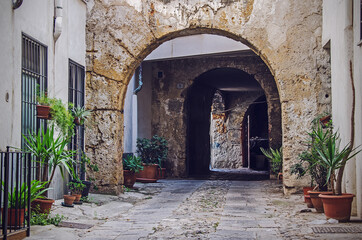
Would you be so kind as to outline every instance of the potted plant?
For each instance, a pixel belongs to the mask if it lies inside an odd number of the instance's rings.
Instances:
[[[81,204],[80,200],[82,196],[82,192],[86,185],[82,183],[82,182],[76,175],[75,178],[67,184],[69,188],[70,189],[73,196],[75,196],[75,198],[74,203],[79,204]]]
[[[162,168],[162,162],[166,159],[168,151],[167,142],[164,138],[154,135],[151,139],[141,138],[137,139],[137,152],[141,159],[144,165],[144,169],[140,171],[137,175],[137,181],[150,182],[156,182],[158,178],[158,168]]]
[[[38,94],[37,101],[37,107],[36,105],[37,113],[37,117],[43,119],[51,119],[50,108],[50,100],[47,96],[47,93],[40,93],[42,94]]]
[[[261,147],[260,149],[265,156],[269,159],[270,159],[271,163],[270,165],[271,167],[270,169],[272,174],[274,174],[278,176],[278,180],[281,175],[282,177],[282,163],[283,159],[282,152],[282,147],[279,148],[281,149],[275,149],[269,148],[269,150],[267,150]]]
[[[144,168],[142,164],[141,158],[133,155],[134,154],[125,154],[124,153],[125,157],[123,157],[123,168],[124,182],[124,186],[128,187],[129,188],[133,188],[133,186],[136,181],[136,175],[134,175]]]
[[[27,211],[26,206],[28,202],[28,186],[25,182],[19,187],[21,188],[14,187],[13,190],[8,192],[8,212],[9,226],[19,226],[23,224],[24,220],[25,212]],[[38,198],[45,198],[41,195],[49,189],[45,188],[46,182],[43,183],[37,180],[32,180],[30,184],[30,202],[32,202]],[[4,191],[5,187],[2,181],[2,190]],[[3,208],[2,211],[3,213]]]
[[[330,183],[332,191],[332,194],[320,194],[319,197],[321,198],[325,212],[326,217],[336,219],[340,221],[348,221],[350,218],[352,201],[353,201],[354,194],[342,193],[341,187],[344,169],[347,162],[362,150],[357,151],[357,148],[353,148],[353,142],[348,143],[344,147],[340,148],[340,136],[337,130],[334,133],[331,127],[326,134],[326,138],[323,140],[323,144],[318,144],[316,147],[316,151],[320,159],[319,164],[328,169],[326,182]],[[337,169],[338,171],[336,176]]]
[[[46,182],[45,187],[48,188],[52,181],[54,177],[56,170],[60,171],[62,177],[64,178],[64,170],[69,173],[71,173],[74,152],[66,150],[70,138],[63,135],[59,133],[57,137],[53,125],[47,127],[46,132],[41,127],[37,134],[31,134],[27,137],[23,135],[26,145],[26,149],[23,151],[28,151],[33,155],[43,168],[40,181],[42,182]],[[49,199],[37,199],[33,201],[35,209],[36,205],[40,205],[40,211],[49,213],[51,207],[55,200]]]
[[[96,163],[92,163],[90,158],[83,152],[82,151],[81,163],[80,165],[81,169],[85,174],[86,175],[88,169],[92,170],[94,172],[98,172],[99,170],[98,164]],[[93,179],[88,177],[87,180],[82,180],[82,182],[85,186],[85,187],[82,192],[82,197],[88,197],[88,196]],[[95,187],[95,186],[93,183],[93,187]]]
[[[323,204],[319,198],[319,194],[328,190],[328,186],[326,183],[327,173],[327,169],[323,166],[318,163],[320,159],[316,151],[316,146],[322,142],[325,137],[325,133],[330,127],[331,129],[331,124],[326,123],[324,127],[320,121],[320,117],[316,117],[312,122],[312,131],[308,133],[308,138],[306,142],[308,149],[300,154],[299,155],[300,162],[293,165],[292,164],[291,171],[292,174],[296,174],[298,178],[305,176],[305,174],[309,174],[311,178],[310,186],[306,187],[303,187],[303,190],[305,201],[309,207],[315,207],[318,212],[323,212]],[[309,193],[310,190],[312,193],[312,197]],[[316,206],[313,205],[312,201],[313,201]],[[316,186],[313,184],[316,183]]]
[[[71,106],[72,116],[73,114],[74,119],[74,123],[77,125],[82,125],[84,124],[86,119],[90,116],[91,112],[91,110],[86,110],[84,106],[80,107],[80,106],[75,107]]]

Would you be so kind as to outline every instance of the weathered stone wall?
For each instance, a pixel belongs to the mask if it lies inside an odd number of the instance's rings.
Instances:
[[[273,75],[281,97],[274,101],[282,103],[282,116],[284,167],[284,183],[286,192],[293,191],[293,187],[305,184],[289,174],[289,168],[297,159],[297,153],[302,151],[305,133],[315,115],[330,107],[330,71],[329,58],[321,45],[322,0],[299,1],[291,0],[271,1],[267,0],[223,1],[191,0],[187,1],[177,0],[164,1],[154,0],[147,1],[137,0],[90,0],[88,4],[87,35],[87,104],[95,113],[99,125],[87,131],[87,151],[91,151],[95,160],[101,167],[101,172],[95,176],[99,179],[108,176],[112,176],[102,182],[101,186],[117,190],[122,180],[122,173],[119,159],[122,147],[122,111],[127,85],[134,71],[145,56],[162,43],[170,39],[191,34],[206,33],[223,35],[245,43],[253,49],[266,63]],[[103,124],[109,127],[103,128]]]
[[[246,112],[251,104],[257,99],[265,93],[261,92],[241,92],[237,93],[228,94],[223,98],[227,98],[228,106],[227,104],[227,109],[218,107],[221,95],[216,98],[213,103],[210,135],[211,139],[211,168],[235,169],[243,167],[242,156],[241,131],[242,123]]]

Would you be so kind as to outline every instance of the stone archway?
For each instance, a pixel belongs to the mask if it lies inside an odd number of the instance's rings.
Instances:
[[[100,171],[94,175],[102,192],[119,192],[122,181],[121,159],[123,139],[123,106],[127,85],[135,69],[150,52],[165,41],[182,36],[204,33],[216,34],[232,38],[249,46],[268,66],[274,77],[280,96],[282,111],[282,118],[284,161],[284,184],[286,192],[304,184],[294,179],[288,172],[289,166],[297,160],[297,153],[303,150],[303,137],[315,115],[329,108],[330,101],[326,94],[330,97],[329,58],[322,48],[321,44],[322,0],[304,1],[287,0],[280,2],[274,2],[262,0],[234,1],[216,1],[196,0],[187,2],[175,0],[167,1],[153,0],[149,1],[111,0],[113,1],[95,0],[89,2],[87,22],[87,87],[87,106],[94,111],[93,117],[97,124],[87,130],[86,137],[86,151],[100,166]]]

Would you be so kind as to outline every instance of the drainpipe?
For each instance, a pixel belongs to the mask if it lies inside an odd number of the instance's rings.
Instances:
[[[17,9],[18,8],[22,5],[23,1],[24,0],[17,0],[15,1],[13,0],[13,9]]]
[[[55,11],[54,22],[54,40],[57,41],[57,40],[61,34],[62,30],[63,11],[63,1],[61,0],[54,0]]]
[[[142,80],[142,62],[139,68],[138,82],[139,80],[138,85],[138,87],[133,91],[135,92],[133,92],[136,96],[137,94],[142,88],[143,83]]]

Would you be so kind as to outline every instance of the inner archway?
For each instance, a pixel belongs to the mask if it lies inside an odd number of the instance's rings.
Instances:
[[[217,68],[204,73],[197,77],[189,88],[186,107],[188,120],[187,125],[188,129],[187,134],[187,153],[188,173],[192,176],[199,176],[208,175],[210,170],[213,171],[243,170],[244,167],[260,170],[268,171],[268,165],[264,158],[259,160],[255,160],[254,151],[251,158],[247,153],[249,149],[245,148],[245,144],[248,146],[256,140],[264,140],[267,147],[269,144],[269,133],[272,131],[281,131],[281,129],[277,130],[277,126],[271,127],[269,132],[268,127],[278,121],[272,121],[271,125],[268,124],[268,113],[274,110],[268,110],[267,103],[264,91],[254,77],[239,69],[231,68]],[[247,115],[252,117],[253,127],[248,131],[244,132],[245,127],[243,123]],[[252,158],[252,164],[243,164],[249,162]],[[256,165],[257,161],[262,162]],[[279,143],[272,142],[275,145]],[[249,140],[249,144],[245,141]]]

